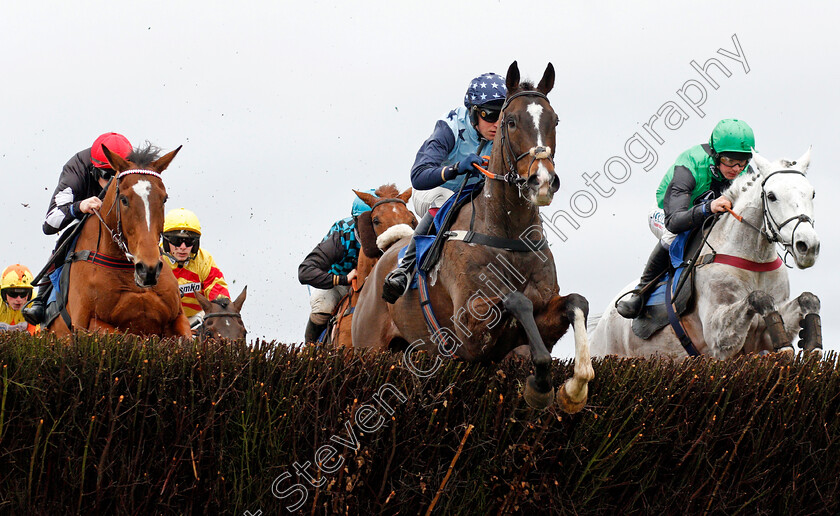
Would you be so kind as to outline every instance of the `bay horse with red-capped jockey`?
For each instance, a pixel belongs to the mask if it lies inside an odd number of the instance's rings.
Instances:
[[[191,337],[189,322],[182,311],[178,283],[171,269],[162,262],[159,244],[164,218],[164,205],[167,195],[161,176],[181,147],[157,159],[150,156],[148,161],[136,158],[137,162],[127,161],[103,145],[103,150],[115,174],[107,186],[100,211],[85,219],[71,257],[67,306],[72,329],[106,332],[124,332],[142,335],[158,335],[164,337]],[[57,317],[47,328],[59,335],[69,334],[71,330],[62,317]]]
[[[586,405],[588,382],[594,378],[585,326],[588,312],[588,301],[578,294],[560,296],[555,264],[542,229],[539,207],[549,205],[560,185],[553,162],[558,119],[546,96],[554,85],[554,67],[549,63],[538,86],[521,81],[516,61],[509,67],[506,78],[508,95],[503,107],[483,189],[458,211],[441,251],[440,259],[426,276],[417,275],[428,291],[427,314],[423,311],[417,289],[408,292],[391,305],[382,300],[382,287],[386,274],[396,266],[399,250],[407,240],[385,252],[368,279],[368,287],[362,291],[354,314],[352,337],[355,348],[403,350],[405,364],[421,376],[431,375],[441,363],[436,356],[432,367],[421,370],[416,361],[416,351],[423,350],[472,362],[497,362],[519,345],[528,345],[535,373],[527,379],[523,397],[531,406],[544,408],[554,401],[554,390],[550,373],[552,347],[571,325],[575,331],[575,375],[564,383],[559,394],[562,409],[574,413]],[[435,320],[450,323],[436,328],[424,320],[432,312]]]

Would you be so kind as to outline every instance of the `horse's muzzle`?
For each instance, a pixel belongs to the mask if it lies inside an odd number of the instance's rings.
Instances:
[[[531,194],[531,202],[538,206],[547,206],[552,202],[554,194],[559,190],[560,182],[558,175],[553,170],[549,170],[539,163],[537,173],[530,175],[527,182],[527,186]]]
[[[137,262],[135,265],[135,281],[138,286],[145,288],[155,286],[157,282],[162,269],[163,263],[158,260],[154,266],[149,266],[142,262]]]

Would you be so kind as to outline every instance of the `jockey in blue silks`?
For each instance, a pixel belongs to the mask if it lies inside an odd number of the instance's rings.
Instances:
[[[458,107],[436,122],[432,135],[420,147],[411,171],[411,179],[414,190],[414,207],[417,214],[423,216],[415,231],[414,235],[428,235],[433,225],[434,216],[447,199],[459,190],[466,174],[474,170],[473,165],[483,163],[481,155],[490,155],[498,124],[499,117],[507,92],[505,78],[494,73],[487,73],[472,79],[464,98],[464,107]],[[392,304],[407,290],[416,265],[416,254],[415,241],[412,237],[401,263],[385,279],[382,298]],[[479,177],[466,175],[468,184],[480,181]]]

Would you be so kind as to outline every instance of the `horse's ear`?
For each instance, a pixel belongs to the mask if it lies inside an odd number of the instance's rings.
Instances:
[[[206,313],[211,313],[212,303],[200,292],[195,292],[195,296],[201,307]]]
[[[804,174],[806,173],[810,163],[811,155],[811,147],[810,145],[806,152],[799,158],[795,162],[795,168]]]
[[[520,79],[520,75],[518,67],[517,61],[513,61],[508,70],[506,74],[506,84],[508,96],[519,88]]]
[[[365,192],[361,192],[354,190],[352,191],[364,202],[369,206],[372,207],[379,199],[373,195]]]
[[[174,158],[183,146],[179,146],[179,147],[172,151],[166,154],[149,165],[149,168],[159,173],[163,172],[169,165]]]
[[[555,77],[555,71],[553,65],[549,62],[544,73],[544,74],[537,87],[537,91],[546,95],[551,91],[554,85]]]
[[[240,313],[241,310],[246,298],[247,292],[247,286],[245,286],[240,294],[232,304],[233,309],[236,313]]]
[[[131,164],[127,161],[117,154],[111,151],[102,143],[102,149],[112,169],[117,173],[121,172],[130,168]]]
[[[753,154],[751,160],[753,165],[755,165],[756,169],[760,174],[765,175],[772,171],[772,163],[759,154],[753,149]]]
[[[408,189],[401,193],[398,197],[398,199],[402,200],[402,201],[407,203],[410,198],[412,194],[412,189],[410,186]]]

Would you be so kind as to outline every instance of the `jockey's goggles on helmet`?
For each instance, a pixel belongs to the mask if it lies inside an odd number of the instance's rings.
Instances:
[[[479,116],[484,120],[489,123],[494,123],[498,121],[500,114],[501,110],[488,107],[479,107],[478,112]]]
[[[114,173],[113,169],[107,168],[97,168],[98,173],[101,178],[107,181],[111,179],[113,177]]]
[[[198,237],[186,236],[182,236],[177,236],[166,237],[171,244],[177,248],[183,244],[187,247],[194,247],[198,241]]]
[[[729,167],[735,167],[739,165],[741,169],[745,169],[750,160],[744,159],[735,159],[725,156],[720,156],[720,163]]]
[[[2,293],[8,298],[28,298],[32,293],[32,289],[20,288],[9,288],[3,290]]]

